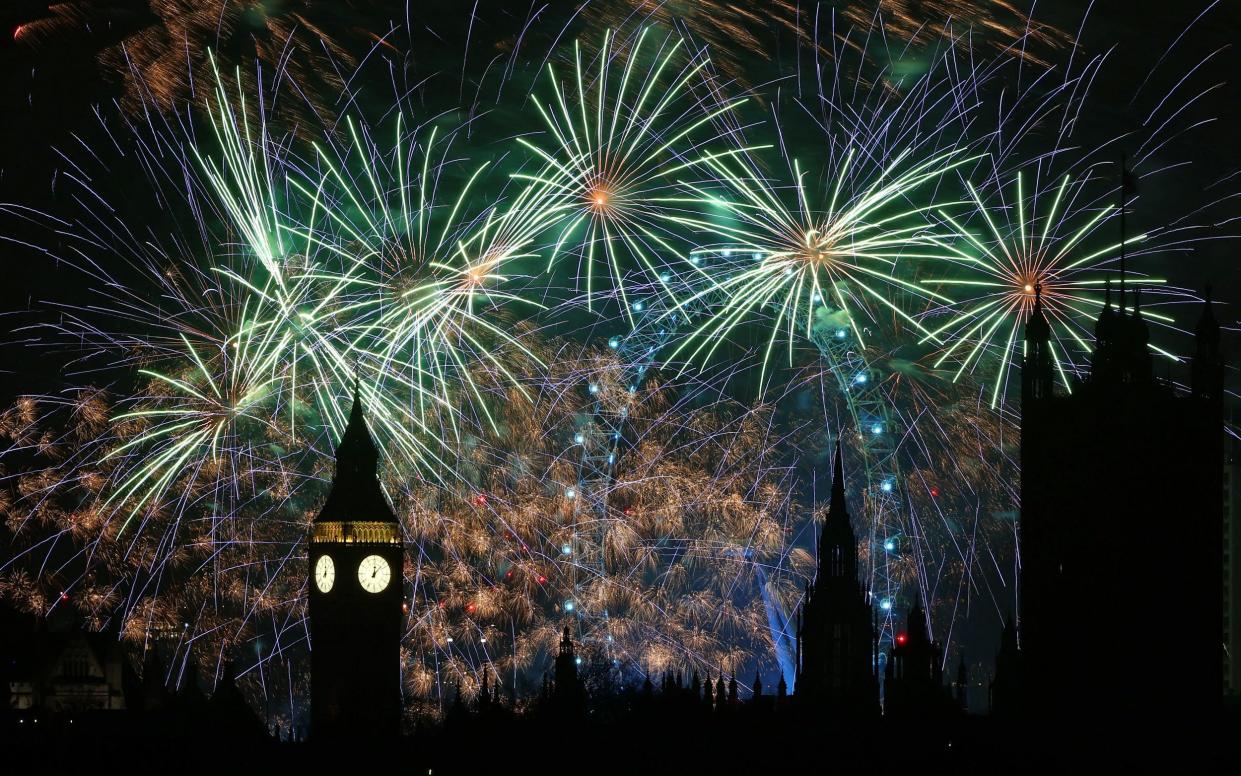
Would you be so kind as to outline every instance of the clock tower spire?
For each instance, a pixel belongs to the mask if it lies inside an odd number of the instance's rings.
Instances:
[[[317,739],[396,737],[399,732],[401,711],[400,664],[404,549],[399,524],[378,480],[379,452],[367,427],[359,387],[355,381],[351,414],[336,450],[335,472],[330,493],[312,525],[309,546],[309,610],[311,645],[311,735]]]

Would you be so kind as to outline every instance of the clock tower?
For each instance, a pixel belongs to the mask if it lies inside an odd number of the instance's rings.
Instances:
[[[366,426],[361,400],[355,383],[352,411],[336,452],[335,474],[328,498],[312,525],[309,546],[309,612],[311,643],[311,734],[316,740],[394,737],[399,734],[401,710],[400,671],[404,553],[400,527],[376,476],[379,454]]]

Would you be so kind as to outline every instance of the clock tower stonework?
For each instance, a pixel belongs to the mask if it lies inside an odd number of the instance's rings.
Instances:
[[[311,644],[311,736],[316,740],[396,737],[399,733],[401,713],[400,644],[403,616],[403,543],[397,519],[381,489],[377,474],[379,455],[366,424],[356,385],[351,413],[337,450],[335,475],[328,498],[312,524],[309,546],[309,613]]]

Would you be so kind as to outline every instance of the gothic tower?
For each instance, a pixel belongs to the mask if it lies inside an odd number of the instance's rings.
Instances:
[[[1087,376],[1063,372],[1064,386],[1052,382],[1052,337],[1039,297],[1027,321],[1022,393],[1019,611],[1014,632],[1006,631],[993,689],[994,712],[1044,719],[1066,714],[1097,712],[1097,706],[1080,699],[1104,699],[1116,713],[1138,715],[1175,709],[1198,714],[1219,703],[1220,664],[1210,650],[1218,649],[1221,596],[1219,537],[1222,533],[1222,363],[1218,329],[1208,300],[1197,328],[1197,345],[1188,395],[1155,375],[1140,289],[1128,289],[1122,268],[1116,306],[1109,286],[1096,326],[1095,343]],[[1117,623],[1144,623],[1141,650],[1108,650],[1105,670],[1094,657],[1099,648],[1118,639]]]
[[[352,410],[336,453],[336,470],[329,496],[312,525],[309,550],[311,658],[311,735],[318,739],[394,737],[399,733],[401,710],[400,673],[404,549],[399,525],[376,476],[379,454],[367,428],[358,389],[355,384]]]
[[[872,610],[858,577],[857,542],[846,506],[841,448],[838,441],[834,456],[833,481],[829,510],[819,542],[819,569],[814,583],[807,588],[805,600],[799,615],[796,696],[807,708],[833,715],[857,716],[878,713],[878,687],[875,661],[877,645]]]
[[[567,717],[580,717],[585,712],[585,693],[578,671],[580,659],[577,655],[569,627],[565,625],[554,665],[554,682],[551,693],[551,708],[554,713]]]
[[[946,716],[953,707],[948,690],[943,681],[942,647],[932,639],[927,617],[918,598],[910,612],[906,630],[896,636],[885,668],[884,701],[885,716],[927,719]]]

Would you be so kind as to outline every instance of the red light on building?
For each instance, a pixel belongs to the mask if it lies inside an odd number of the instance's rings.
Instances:
[[[546,584],[547,580],[546,576],[540,575],[538,578],[538,582],[540,585],[545,584]]]
[[[475,610],[475,604],[471,603],[469,604],[468,604],[466,608],[468,613],[473,613]]]
[[[940,494],[939,488],[933,486],[930,490],[930,494],[933,498],[937,498]]]
[[[475,496],[474,501],[476,505],[481,506],[486,506],[487,502],[487,498],[485,494],[480,493]]]
[[[900,634],[896,636],[896,643],[899,645],[904,645],[907,641],[907,636],[904,634]]]

